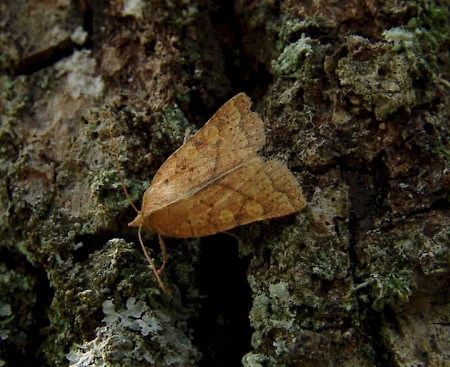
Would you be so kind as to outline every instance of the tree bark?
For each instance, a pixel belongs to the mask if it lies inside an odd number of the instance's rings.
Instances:
[[[448,1],[257,1],[64,1],[18,2],[7,0],[0,5],[1,80],[0,185],[0,365],[89,366],[266,366],[450,366],[450,235],[449,98],[450,82]],[[135,216],[121,189],[108,132],[111,127],[118,145],[120,163],[133,201],[139,207],[142,195],[161,163],[181,145],[188,130],[197,130],[230,97],[243,90],[253,98],[254,107],[264,118],[268,142],[264,154],[285,162],[298,179],[309,204],[296,215],[241,227],[229,233],[200,239],[166,239],[170,262],[163,276],[173,292],[163,295],[140,251],[136,232],[126,226]],[[144,242],[159,263],[158,239],[148,234]]]

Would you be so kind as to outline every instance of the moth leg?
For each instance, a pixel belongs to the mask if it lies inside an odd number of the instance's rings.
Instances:
[[[171,291],[170,289],[166,287],[160,276],[160,270],[157,270],[156,268],[153,260],[149,255],[144,245],[141,234],[142,225],[140,225],[138,231],[138,235],[141,246],[145,256],[154,274],[161,289],[166,293],[170,293]],[[163,262],[163,264],[162,269],[165,264]]]
[[[158,274],[162,274],[162,273],[164,270],[167,263],[167,253],[164,241],[161,235],[158,232],[158,239],[162,255],[163,261],[162,265],[161,266],[157,271]]]

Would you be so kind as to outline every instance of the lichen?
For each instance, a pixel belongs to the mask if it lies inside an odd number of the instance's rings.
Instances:
[[[318,276],[323,279],[330,281],[334,279],[343,279],[348,275],[347,270],[349,267],[349,260],[347,254],[341,251],[337,250],[332,250],[332,246],[328,244],[324,244],[323,248],[318,250],[316,254],[316,257],[312,260],[311,265],[313,274]]]
[[[76,44],[80,46],[84,45],[87,40],[89,35],[88,34],[81,26],[78,26],[70,36],[71,40]]]
[[[90,188],[91,196],[96,202],[98,206],[97,216],[105,221],[109,221],[126,208],[128,208],[130,204],[123,192],[120,180],[116,169],[112,169],[99,172],[91,177]],[[141,181],[125,178],[124,180],[128,192],[133,203],[139,203],[142,199],[143,194],[149,185],[149,181]]]
[[[420,236],[420,240],[421,246],[419,255],[419,261],[421,268],[425,275],[429,276],[446,274],[450,272],[450,245],[449,241],[450,237],[450,229],[444,227],[436,233],[429,237],[427,236]]]
[[[123,14],[127,16],[132,16],[140,20],[143,16],[143,12],[145,8],[144,3],[142,0],[125,0],[123,4]]]
[[[382,54],[378,55],[375,46],[369,45],[368,41],[360,37],[355,36],[351,37],[352,47],[358,48],[360,53],[364,48],[366,55],[373,53],[372,59],[366,56],[364,60],[357,59],[349,57],[339,60],[339,64],[337,72],[340,83],[348,93],[350,102],[354,107],[355,113],[369,112],[373,112],[377,121],[384,121],[388,115],[393,113],[402,108],[406,108],[418,102],[416,93],[413,87],[414,79],[411,73],[412,63],[404,54],[399,54],[386,52]]]
[[[36,338],[34,331],[38,321],[33,317],[38,297],[36,293],[36,279],[22,269],[9,269],[5,264],[0,262],[0,366],[3,364],[7,366],[14,365],[14,361],[22,361],[26,359],[25,354],[27,350],[27,345]],[[8,254],[5,258],[16,261],[15,255],[4,250],[3,254]],[[41,297],[40,301],[45,302]]]
[[[3,324],[8,323],[8,319],[12,314],[11,306],[8,304],[0,304],[0,351],[2,350],[1,344],[8,338],[10,331],[8,327]],[[4,366],[6,362],[1,358],[1,352],[0,354],[0,366]]]
[[[243,367],[262,367],[273,366],[275,362],[275,360],[263,354],[257,353],[247,353],[242,359],[242,361]],[[278,364],[277,364],[279,366],[283,366]]]
[[[81,51],[77,51],[69,58],[63,60],[56,64],[55,68],[57,71],[57,77],[61,77],[63,75],[67,75],[67,91],[73,99],[77,99],[81,96],[87,96],[96,98],[101,96],[105,88],[103,78],[97,75],[96,70],[96,64],[95,60],[92,56],[90,51],[86,50]]]
[[[293,301],[288,291],[288,284],[284,282],[280,282],[275,284],[271,284],[269,287],[269,294],[259,294],[254,298],[253,307],[250,313],[250,318],[256,329],[268,323],[272,327],[286,329],[290,329],[294,321],[295,314],[289,311],[289,307]]]
[[[414,45],[414,40],[415,36],[414,33],[403,28],[394,28],[385,30],[382,34],[386,41],[393,44],[393,51],[400,51],[402,48],[406,50],[410,48]]]
[[[369,286],[371,295],[373,309],[379,312],[383,310],[386,305],[397,306],[406,302],[407,302],[413,291],[414,284],[412,271],[408,269],[403,269],[384,274],[371,273],[370,279],[358,285],[354,289],[355,291],[363,288]],[[359,298],[364,302],[370,301],[363,295]]]
[[[313,51],[312,43],[313,43],[312,39],[302,34],[301,38],[294,42],[286,46],[279,56],[277,60],[272,62],[272,68],[274,73],[281,74],[292,74],[297,71],[301,67],[300,63],[303,62],[310,57]]]
[[[103,320],[104,326],[97,328],[96,333],[96,338],[79,345],[74,345],[67,357],[72,367],[79,366],[121,366],[125,365],[142,366],[146,365],[171,366],[194,366],[200,356],[195,350],[190,339],[181,333],[179,329],[173,325],[173,321],[169,313],[161,309],[157,310],[150,309],[144,301],[137,301],[135,297],[130,297],[126,302],[126,306],[117,311],[113,302],[109,300],[103,301],[103,312],[105,316]]]
[[[192,126],[178,106],[175,105],[162,110],[162,117],[159,123],[159,127],[152,137],[152,140],[149,149],[153,152],[155,157],[162,161],[167,157],[158,157],[159,152],[163,151],[166,156],[168,150],[172,152],[181,146],[186,135],[192,128]]]

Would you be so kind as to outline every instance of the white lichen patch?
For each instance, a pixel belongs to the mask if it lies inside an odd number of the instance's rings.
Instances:
[[[393,44],[393,50],[398,51],[402,48],[407,49],[413,45],[415,37],[414,33],[401,28],[393,28],[388,30],[385,30],[382,34],[386,41]]]
[[[123,3],[123,14],[127,16],[132,16],[138,19],[142,18],[143,14],[143,9],[145,4],[144,1],[140,0],[124,0]]]
[[[295,42],[290,44],[286,46],[280,55],[277,60],[272,63],[274,70],[284,74],[288,73],[292,73],[297,70],[302,59],[309,57],[312,53],[313,49],[311,45],[311,38],[306,36],[302,34],[301,38]]]
[[[77,27],[71,35],[70,37],[73,42],[78,45],[84,45],[88,37],[88,33],[81,27]]]
[[[106,300],[103,304],[103,311],[105,315],[103,321],[104,325],[96,330],[96,338],[81,345],[74,345],[67,357],[72,367],[91,366],[118,366],[142,364],[168,366],[172,365],[181,366],[192,366],[199,357],[190,340],[176,327],[170,315],[162,310],[151,310],[144,301],[137,301],[133,296],[127,300],[125,308],[117,310],[112,300]]]
[[[80,50],[82,51],[77,51],[68,58],[63,60],[56,65],[59,77],[66,76],[66,90],[74,100],[75,99],[85,96],[97,98],[102,95],[104,88],[104,83],[101,77],[96,75],[96,64],[95,59],[91,56],[91,52],[87,50]]]

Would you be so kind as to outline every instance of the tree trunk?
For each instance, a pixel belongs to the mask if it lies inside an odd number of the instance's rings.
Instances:
[[[449,98],[450,82],[448,1],[242,1],[31,1],[6,1],[0,4],[2,83],[0,141],[1,172],[0,251],[0,365],[69,366],[271,366],[450,366],[450,235]],[[264,154],[285,162],[301,184],[308,206],[296,215],[243,226],[225,234],[193,239],[165,239],[170,262],[162,276],[172,292],[165,295],[159,288],[139,248],[137,232],[126,225],[136,216],[122,192],[108,130],[114,133],[126,185],[137,207],[159,166],[181,144],[188,131],[199,129],[224,101],[241,91],[248,93],[265,122],[267,142]],[[148,233],[143,240],[159,265],[161,258],[157,238]]]

